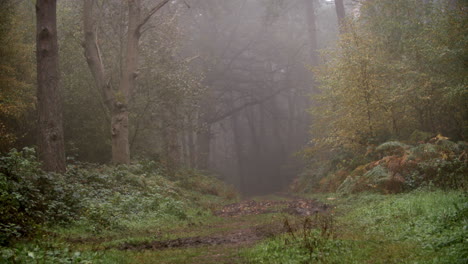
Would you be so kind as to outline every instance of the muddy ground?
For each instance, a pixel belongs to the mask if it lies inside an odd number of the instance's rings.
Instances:
[[[252,222],[241,221],[242,216],[281,213],[305,217],[327,212],[331,208],[327,205],[314,200],[300,199],[294,199],[292,200],[272,200],[260,201],[250,200],[227,205],[218,210],[214,211],[215,215],[228,219],[231,225],[237,227],[229,231],[211,235],[181,238],[170,240],[145,242],[139,243],[125,243],[115,247],[120,250],[159,250],[173,248],[183,248],[205,246],[234,245],[241,247],[253,244],[263,239],[292,230],[288,222],[286,227],[284,220],[280,218],[268,224],[260,224]],[[201,226],[197,228],[217,228],[211,227]]]

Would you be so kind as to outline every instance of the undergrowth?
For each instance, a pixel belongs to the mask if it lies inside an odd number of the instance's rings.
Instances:
[[[345,194],[356,193],[366,191],[380,192],[385,194],[409,191],[426,186],[434,186],[444,189],[457,189],[468,190],[468,145],[465,141],[455,142],[451,141],[441,135],[436,136],[426,141],[412,142],[408,144],[396,141],[385,142],[378,146],[369,145],[365,153],[362,151],[348,152],[344,150],[335,150],[333,157],[329,157],[324,160],[316,157],[311,159],[309,168],[305,170],[298,180],[291,187],[294,192],[339,192]]]
[[[316,224],[317,220],[306,218],[303,223],[303,227],[280,236],[266,241],[242,253],[247,263],[381,263],[444,263],[451,264],[468,262],[468,199],[467,194],[459,191],[440,191],[418,190],[407,194],[387,195],[363,193],[333,200],[336,204],[334,228],[325,232],[323,224],[312,225],[307,222]]]
[[[89,263],[87,259],[99,258],[99,256],[84,255],[79,251],[68,250],[66,241],[60,241],[64,238],[76,240],[143,232],[153,228],[157,233],[172,226],[190,226],[211,215],[212,205],[207,200],[214,200],[218,203],[225,203],[237,198],[235,191],[214,177],[208,177],[194,170],[180,170],[175,177],[166,177],[164,168],[152,161],[141,161],[129,165],[111,166],[91,164],[79,164],[69,165],[64,175],[46,173],[41,170],[33,149],[28,148],[21,151],[14,150],[0,158],[0,263]]]

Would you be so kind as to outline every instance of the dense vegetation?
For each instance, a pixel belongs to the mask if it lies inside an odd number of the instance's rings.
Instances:
[[[344,26],[345,32],[341,36],[337,46],[324,54],[325,64],[317,72],[321,92],[313,98],[321,105],[311,109],[314,119],[311,144],[303,152],[311,161],[309,170],[305,172],[297,186],[303,187],[303,181],[308,182],[307,186],[325,191],[341,191],[352,192],[372,188],[382,188],[389,193],[417,188],[422,184],[434,184],[440,187],[457,188],[466,188],[467,160],[466,153],[468,95],[466,57],[468,53],[466,3],[459,2],[455,5],[443,1],[423,3],[419,1],[382,1],[363,2],[359,17],[351,20]]]
[[[365,263],[369,261],[376,263],[465,263],[468,259],[468,249],[466,245],[467,231],[468,204],[466,194],[459,191],[436,191],[428,189],[421,190],[409,193],[389,196],[368,193],[339,198],[333,197],[333,201],[327,200],[335,205],[334,212],[328,215],[312,217],[298,220],[299,224],[295,229],[281,236],[268,240],[252,249],[243,253],[249,263]]]
[[[59,35],[35,31],[34,17],[46,1],[19,1],[1,1],[0,18],[0,263],[218,263],[456,263],[468,263],[468,1],[375,0],[371,1],[279,0],[272,1],[254,0],[128,1],[62,0],[53,12]],[[64,108],[44,123],[40,87],[50,87],[34,77],[42,74],[54,82],[53,96]],[[49,51],[38,42],[57,36],[59,66],[52,76],[38,61],[41,54],[47,57]],[[65,138],[61,149],[63,170],[44,165],[55,153],[42,149],[59,138]],[[63,116],[63,133],[57,133],[58,118]],[[268,196],[252,197],[248,195],[276,191]],[[44,137],[42,128],[54,130]],[[301,162],[292,156],[303,156]]]
[[[62,228],[68,233],[76,234],[80,237],[119,231],[135,232],[148,226],[163,228],[168,225],[192,225],[205,216],[211,214],[210,209],[213,205],[236,199],[236,192],[215,178],[204,176],[194,171],[180,171],[172,177],[168,177],[165,167],[152,161],[144,161],[128,166],[110,166],[78,163],[69,166],[65,175],[47,173],[41,170],[33,149],[25,149],[19,152],[14,149],[0,160],[0,213],[0,241],[2,249],[0,260],[15,263],[23,261],[32,261],[36,259],[21,255],[39,250],[46,263],[55,263],[53,258],[46,249],[14,249],[2,248],[28,238],[40,242],[42,236],[53,230],[60,233]],[[66,253],[63,257],[64,261],[69,257]]]

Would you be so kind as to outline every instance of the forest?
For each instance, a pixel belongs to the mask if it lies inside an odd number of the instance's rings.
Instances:
[[[45,0],[0,0],[0,263],[132,264],[137,263],[264,264],[360,264],[365,263],[468,264],[468,0]]]

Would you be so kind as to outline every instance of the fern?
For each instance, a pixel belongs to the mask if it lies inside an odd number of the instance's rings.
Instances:
[[[413,160],[418,158],[423,159],[428,159],[435,158],[439,156],[440,147],[436,145],[427,143],[428,144],[422,144],[417,146],[410,149],[410,153],[409,158]]]
[[[405,150],[410,148],[410,146],[405,144],[398,141],[390,141],[382,144],[377,147],[376,150],[380,152],[401,152]]]

